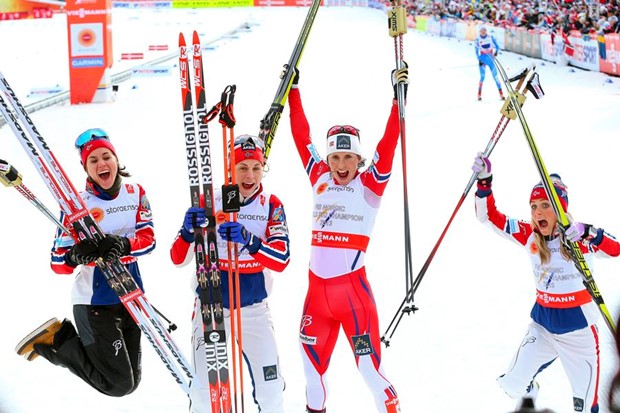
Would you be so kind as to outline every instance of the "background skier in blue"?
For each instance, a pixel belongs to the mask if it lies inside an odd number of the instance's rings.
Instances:
[[[480,26],[479,35],[474,42],[475,50],[479,63],[479,68],[480,76],[478,92],[478,100],[481,100],[482,87],[485,79],[486,67],[488,66],[494,79],[500,95],[500,99],[504,100],[504,96],[502,90],[500,81],[498,77],[497,69],[493,60],[493,56],[497,56],[499,49],[498,43],[493,35],[487,33],[487,30],[485,26]]]

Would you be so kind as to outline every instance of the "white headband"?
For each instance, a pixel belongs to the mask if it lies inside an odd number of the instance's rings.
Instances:
[[[344,133],[338,133],[327,138],[327,157],[333,153],[338,152],[351,152],[360,156],[362,156],[361,149],[360,140],[358,136],[350,134]]]

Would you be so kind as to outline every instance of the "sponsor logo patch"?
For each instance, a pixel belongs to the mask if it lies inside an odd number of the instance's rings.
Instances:
[[[101,208],[97,207],[90,209],[90,213],[96,222],[101,222],[104,218],[105,215],[103,210]]]
[[[584,407],[585,403],[584,404],[584,399],[573,397],[573,401],[574,411],[576,411],[580,412],[584,411]]]
[[[373,354],[374,352],[370,338],[368,334],[353,336],[351,338],[353,344],[355,356],[361,356]]]
[[[277,367],[276,365],[273,365],[269,366],[263,366],[263,370],[264,378],[265,381],[272,381],[277,379],[278,378]]]
[[[284,212],[282,208],[280,207],[278,207],[274,209],[272,216],[272,221],[275,222],[282,222],[284,219]]]
[[[316,345],[317,341],[317,338],[315,337],[305,335],[300,333],[300,339],[301,343],[308,345]]]
[[[351,140],[350,136],[346,135],[337,135],[336,149],[351,150]]]

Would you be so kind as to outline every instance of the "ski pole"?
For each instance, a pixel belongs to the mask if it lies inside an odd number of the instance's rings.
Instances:
[[[476,180],[478,175],[477,173],[473,173],[454,210],[442,232],[413,283],[407,291],[406,296],[400,305],[381,339],[388,348],[391,339],[404,315],[414,312],[419,309],[413,303],[414,295],[428,269],[452,222],[463,203]],[[501,111],[502,115],[484,151],[485,156],[489,156],[502,135],[510,120],[514,119],[511,101],[505,101]],[[518,81],[517,90],[521,90],[524,83],[530,74],[534,73],[534,67],[527,68],[511,79],[511,81]],[[525,94],[519,94],[519,101],[521,106],[525,101]],[[533,75],[526,84],[530,84]],[[530,90],[526,85],[524,90]]]
[[[236,176],[234,139],[234,127],[236,123],[234,115],[234,95],[236,91],[236,85],[228,85],[222,94],[220,120],[222,127],[224,158],[224,168],[225,182],[222,188],[222,208],[224,213],[230,214],[230,222],[237,222],[237,213],[240,209],[240,200],[239,187],[236,181]],[[241,312],[238,257],[238,250],[235,242],[227,241],[227,247],[229,294],[229,302],[231,333],[233,340],[231,344],[233,360],[233,380],[235,412],[238,412],[237,397],[237,374],[239,378],[239,386],[241,409],[244,413],[244,401],[243,388]]]
[[[405,111],[405,84],[398,83],[396,88],[398,105],[401,148],[401,156],[403,172],[404,232],[405,262],[405,288],[408,292],[412,287],[413,279],[412,266],[411,237],[409,213],[408,198],[408,178],[406,156],[406,134]],[[394,40],[394,46],[396,69],[397,71],[406,66],[403,55],[404,49],[403,40],[403,36],[407,31],[407,22],[406,11],[400,0],[392,0],[393,7],[388,12],[388,20],[389,34]],[[405,311],[416,311],[415,305],[407,308]]]

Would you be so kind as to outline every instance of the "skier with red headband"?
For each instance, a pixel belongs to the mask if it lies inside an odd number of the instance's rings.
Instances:
[[[359,130],[350,125],[336,125],[327,131],[327,160],[320,158],[311,138],[310,128],[304,112],[298,86],[299,73],[296,69],[289,97],[291,132],[312,188],[314,209],[313,213],[309,284],[300,325],[300,342],[306,380],[306,396],[307,412],[326,412],[327,388],[325,378],[341,325],[347,337],[359,370],[374,396],[377,412],[394,413],[400,411],[397,393],[383,373],[379,324],[376,305],[366,274],[364,259],[381,199],[391,174],[393,159],[400,133],[398,105],[396,97],[397,84],[407,84],[408,68],[392,71],[394,98],[384,134],[378,145],[369,168],[360,172],[366,161],[362,156]]]
[[[568,213],[568,197],[567,188],[557,174],[549,175],[562,207],[572,224],[562,233],[552,204],[542,183],[535,185],[530,195],[531,216],[529,222],[510,218],[497,210],[492,189],[491,161],[479,152],[471,169],[479,173],[475,205],[478,220],[490,227],[498,234],[524,247],[531,260],[536,292],[536,300],[530,314],[532,320],[508,370],[497,379],[500,386],[511,398],[518,399],[520,404],[523,398],[535,399],[538,391],[537,375],[559,357],[572,388],[574,411],[595,413],[599,411],[597,392],[600,386],[599,335],[596,323],[601,314],[584,285],[582,276],[578,270],[563,239],[577,243],[590,269],[594,257],[616,257],[620,255],[620,244],[602,229],[573,220]]]
[[[66,368],[98,391],[109,396],[119,397],[132,393],[139,385],[141,378],[141,331],[117,295],[108,284],[104,275],[94,262],[100,258],[107,262],[120,259],[139,287],[143,288],[142,278],[138,267],[137,258],[152,252],[156,245],[150,205],[142,185],[135,183],[124,183],[122,179],[131,176],[119,162],[115,149],[105,131],[101,129],[88,129],[77,137],[76,144],[84,170],[87,174],[86,190],[80,194],[92,216],[106,235],[98,244],[86,239],[76,243],[70,234],[58,229],[51,253],[51,269],[58,274],[71,274],[80,267],[73,284],[72,298],[75,327],[67,318],[61,322],[53,318],[32,332],[17,345],[16,351],[30,361],[41,356],[56,365]],[[66,214],[61,214],[61,220],[68,229],[69,223]]]
[[[265,166],[264,144],[260,138],[250,135],[239,135],[234,141],[236,177],[241,199],[241,207],[235,223],[222,220],[222,194],[219,188],[214,190],[214,203],[218,235],[217,240],[222,296],[227,321],[230,313],[227,250],[227,242],[234,242],[239,244],[239,282],[242,332],[243,354],[252,378],[254,401],[260,411],[267,413],[284,413],[283,396],[285,385],[280,366],[277,345],[270,311],[267,300],[273,281],[271,270],[281,272],[286,268],[290,260],[288,229],[283,205],[278,197],[263,190],[262,180]],[[192,274],[192,281],[196,294],[192,319],[192,360],[199,378],[201,387],[194,386],[190,391],[190,413],[211,413],[210,395],[207,378],[208,370],[203,328],[196,275]],[[182,267],[194,261],[194,228],[204,226],[207,214],[201,201],[201,207],[191,207],[186,211],[182,226],[173,242],[170,252],[172,261],[177,267]],[[226,328],[229,334],[230,324],[226,321]]]

